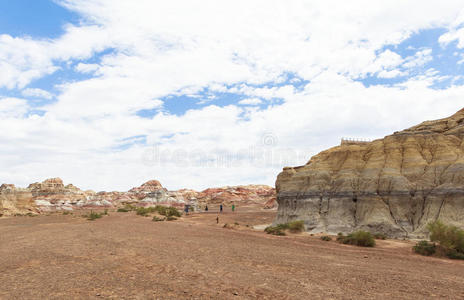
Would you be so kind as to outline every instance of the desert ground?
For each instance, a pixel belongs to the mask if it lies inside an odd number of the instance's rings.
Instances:
[[[271,223],[276,212],[242,207],[234,213],[227,211],[219,215],[219,224],[216,224],[217,210],[212,207],[209,213],[193,213],[176,221],[154,222],[148,217],[137,216],[134,212],[124,213],[111,212],[101,219],[89,221],[75,213],[71,215],[56,214],[45,216],[0,218],[0,299],[102,299],[106,298],[125,299],[433,299],[464,299],[464,262],[416,255],[410,250],[414,242],[393,240],[377,241],[376,248],[364,248],[323,241],[317,236],[298,234],[281,237],[268,235],[251,226]],[[231,228],[224,228],[225,223],[229,224]]]

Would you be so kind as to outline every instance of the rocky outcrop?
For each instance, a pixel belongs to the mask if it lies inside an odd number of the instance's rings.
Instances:
[[[34,212],[34,201],[33,203],[32,193],[27,189],[16,188],[13,184],[4,184],[0,186],[0,216],[5,215],[25,214]]]
[[[155,180],[151,180],[143,184],[139,187],[131,189],[127,194],[130,198],[134,198],[139,200],[138,204],[141,206],[166,205],[182,207],[187,203],[181,194],[175,192],[171,192],[164,188],[159,181]]]
[[[52,178],[44,181],[31,184],[26,188],[17,188],[13,185],[4,184],[0,188],[0,215],[10,215],[59,211],[69,211],[77,209],[106,208],[120,207],[129,204],[140,206],[164,205],[182,207],[187,203],[195,207],[199,205],[224,203],[226,205],[233,203],[244,205],[254,204],[261,206],[267,201],[275,196],[275,190],[269,186],[255,185],[217,188],[207,190],[200,192],[188,189],[183,189],[176,191],[170,191],[163,187],[159,181],[153,180],[147,182],[126,192],[105,192],[83,191],[71,184],[65,186],[60,178]]]
[[[263,185],[247,185],[245,186],[230,186],[218,188],[210,188],[198,193],[196,196],[197,201],[202,204],[218,204],[222,203],[226,205],[230,205],[233,203],[241,205],[252,205],[262,207],[271,199],[275,196],[275,189],[269,186]]]
[[[348,143],[324,151],[313,157],[306,165],[298,167],[287,167],[279,174],[276,182],[277,196],[279,207],[275,223],[283,223],[293,220],[304,220],[307,230],[311,232],[346,233],[358,229],[384,233],[396,237],[422,237],[425,233],[425,228],[428,223],[439,219],[447,223],[464,227],[464,108],[451,117],[434,121],[428,121],[416,126],[372,142]]]

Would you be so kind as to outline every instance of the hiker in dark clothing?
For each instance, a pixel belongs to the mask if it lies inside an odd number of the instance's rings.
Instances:
[[[223,210],[223,206],[224,205],[220,204],[220,211],[222,214]]]
[[[208,211],[208,206],[206,204],[205,209],[205,211]]]
[[[216,219],[218,225],[219,222],[219,217],[218,215]]]
[[[184,210],[186,214],[187,215],[188,215],[189,209],[189,205],[185,205]]]

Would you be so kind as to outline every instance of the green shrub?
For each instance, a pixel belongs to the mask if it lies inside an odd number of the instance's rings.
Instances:
[[[173,221],[178,219],[174,216],[167,216],[166,219],[168,221]]]
[[[293,221],[288,223],[288,229],[293,233],[302,232],[304,229],[304,222],[302,221]]]
[[[422,255],[429,256],[435,254],[436,250],[436,245],[433,243],[429,243],[428,241],[422,240],[423,241],[419,241],[414,247],[413,245],[413,250],[414,252]]]
[[[116,210],[118,211],[116,212],[129,212],[129,210],[125,208],[120,208]]]
[[[130,211],[134,211],[138,208],[137,207],[129,204],[126,204],[124,208],[125,210]]]
[[[72,215],[72,212],[68,211],[63,211],[63,213],[61,214],[66,215]]]
[[[266,227],[264,231],[268,234],[276,235],[280,236],[284,236],[286,235],[282,228],[278,226],[283,224],[280,224],[276,226],[272,226]]]
[[[140,207],[136,209],[136,214],[139,215],[144,216],[148,216],[148,214],[156,212],[156,207]]]
[[[105,209],[103,213],[103,215],[108,215],[108,209]]]
[[[294,233],[300,232],[304,230],[304,222],[302,221],[295,221],[287,223],[279,224],[275,226],[270,226],[266,228],[265,227],[265,232],[269,234],[277,235],[282,236],[286,235],[284,230],[288,230]]]
[[[387,238],[387,237],[385,234],[381,233],[375,233],[374,235],[375,239],[386,240]]]
[[[83,215],[83,217],[87,218],[87,219],[92,221],[97,219],[102,218],[102,214],[100,213],[95,213],[92,211],[91,210],[90,214],[86,215]]]
[[[137,215],[146,216],[148,215],[148,211],[147,209],[143,207],[140,207],[136,209],[136,213]]]
[[[446,225],[439,221],[435,221],[427,225],[427,229],[429,230],[430,234],[430,240],[433,242],[437,242],[442,249],[446,256],[450,258],[459,259],[463,259],[464,255],[464,230],[460,229],[456,226]]]
[[[174,207],[170,207],[158,205],[154,206],[156,207],[140,207],[136,209],[136,214],[139,215],[144,216],[148,216],[149,214],[157,212],[159,214],[168,217],[181,217],[181,213]]]
[[[156,211],[161,215],[163,215],[167,217],[172,216],[177,217],[181,217],[181,213],[174,207],[169,207],[157,205],[154,209]]]
[[[458,252],[455,250],[450,250],[446,252],[446,256],[451,259],[460,259],[464,260],[464,253]]]
[[[321,240],[326,241],[330,241],[333,239],[329,236],[321,236]]]
[[[338,236],[336,240],[344,244],[348,244],[353,245],[367,247],[374,247],[375,245],[375,240],[372,234],[368,232],[360,230],[352,233],[346,236]]]
[[[166,219],[164,218],[160,218],[156,216],[154,216],[152,220],[152,221],[156,222],[163,221]]]

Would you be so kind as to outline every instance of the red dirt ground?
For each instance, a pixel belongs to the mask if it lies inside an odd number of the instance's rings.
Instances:
[[[77,215],[57,215],[0,219],[0,299],[98,299],[102,298],[147,299],[432,299],[464,299],[464,262],[414,255],[411,250],[413,243],[393,240],[379,241],[376,248],[364,248],[323,241],[317,237],[303,234],[282,237],[272,236],[245,226],[271,223],[276,211],[240,209],[235,213],[228,212],[220,215],[220,224],[216,225],[216,212],[193,214],[172,222],[152,222],[151,218],[138,216],[133,213],[110,212],[110,216],[94,221],[89,221]],[[223,228],[224,223],[235,224],[233,229]]]

